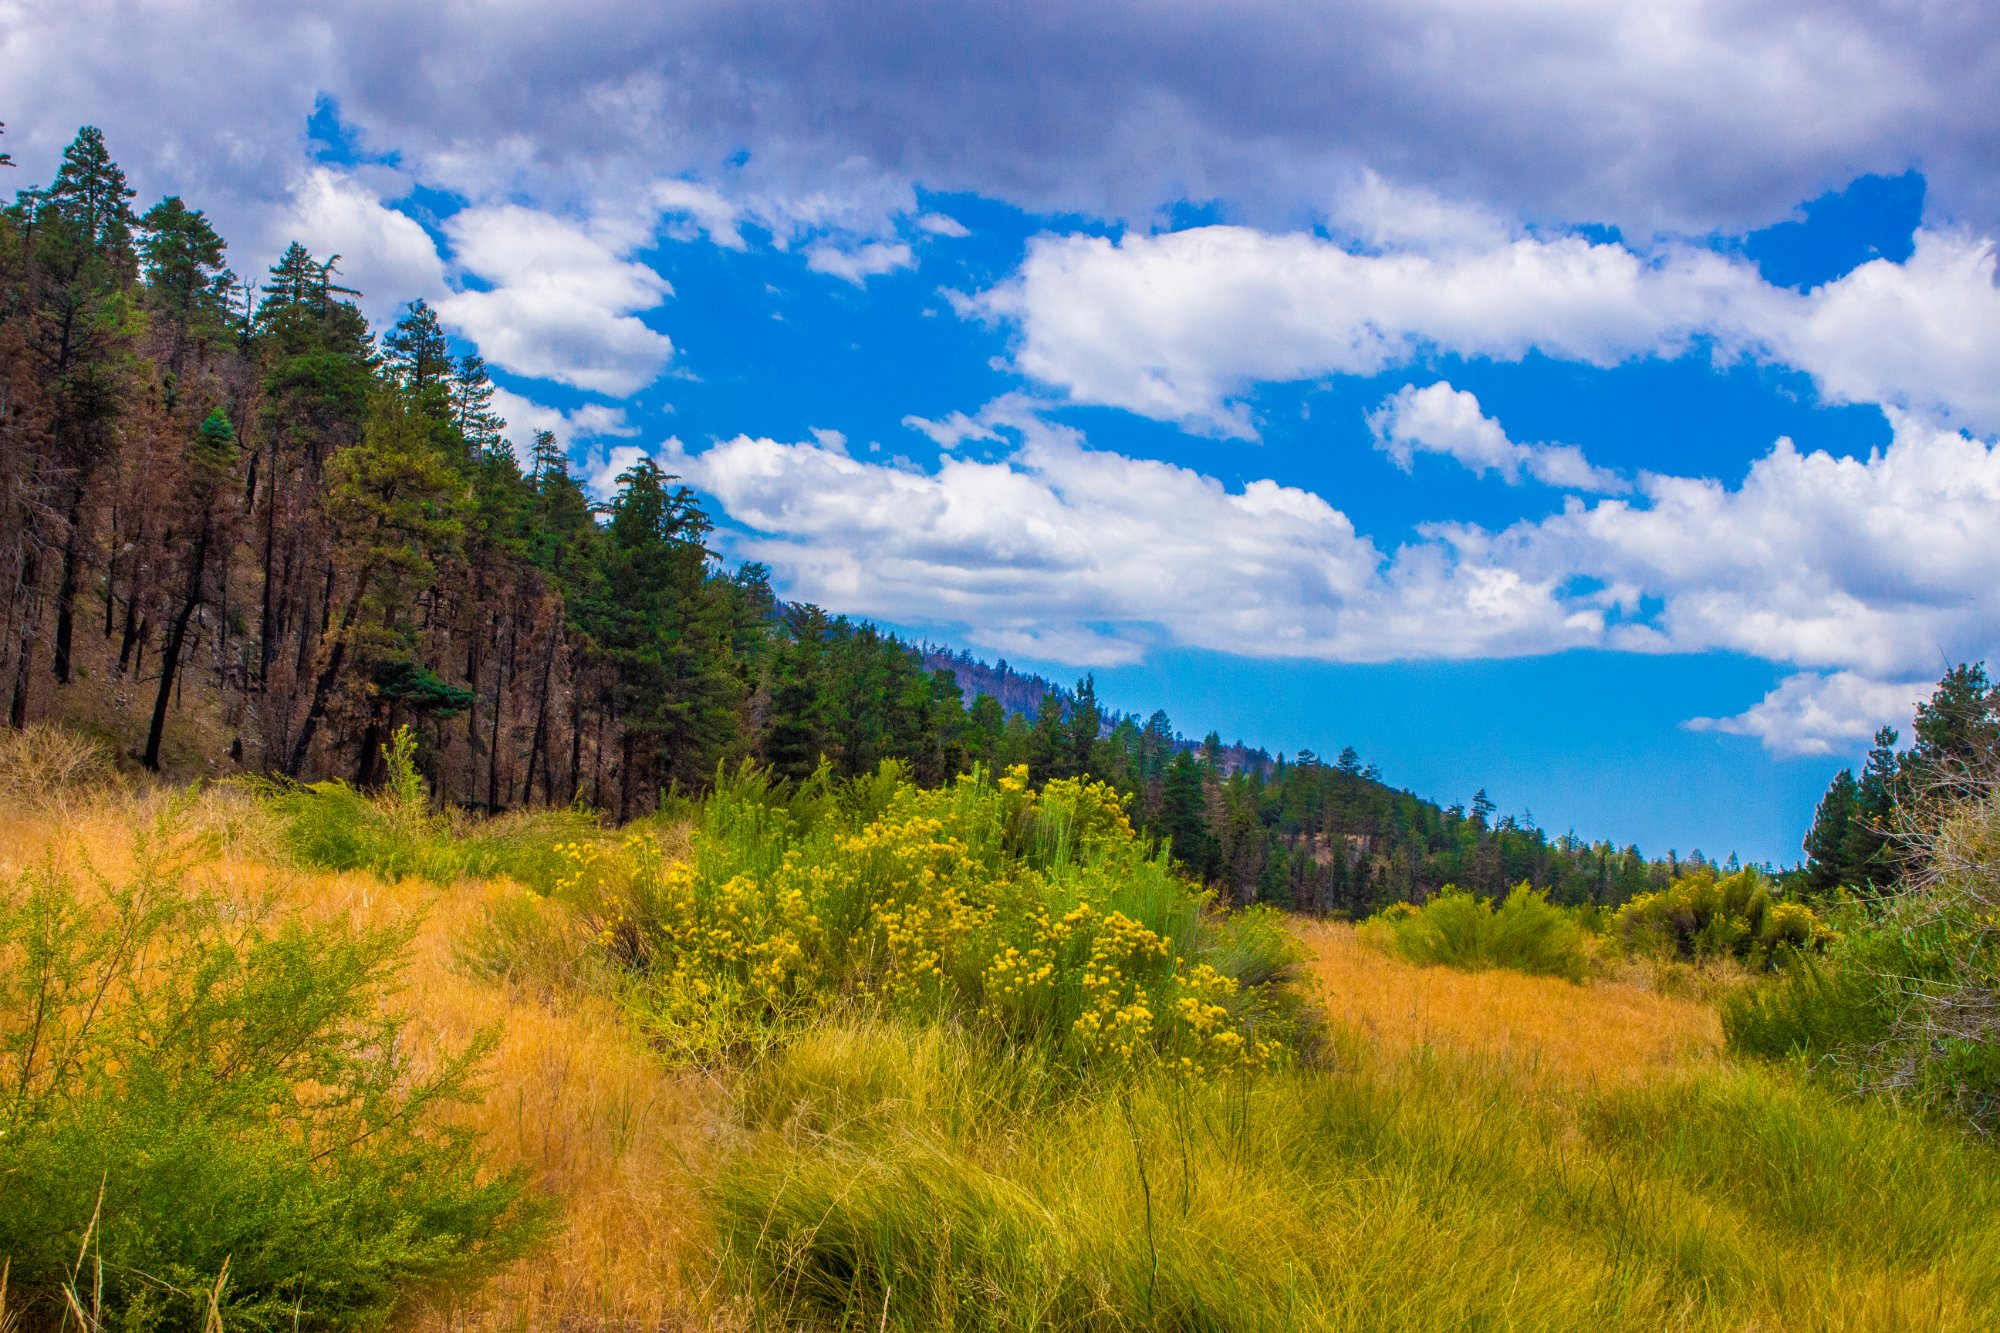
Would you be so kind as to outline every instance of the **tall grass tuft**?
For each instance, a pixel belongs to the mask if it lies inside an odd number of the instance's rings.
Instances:
[[[399,728],[383,750],[387,777],[380,791],[365,794],[338,780],[311,784],[259,781],[250,785],[281,823],[284,850],[302,865],[329,870],[368,870],[390,879],[419,878],[443,884],[466,878],[508,877],[544,891],[552,886],[568,866],[559,848],[567,842],[591,840],[603,836],[596,816],[582,810],[521,812],[482,819],[454,809],[435,810],[416,760],[416,740],[408,728]]]
[[[1585,932],[1572,912],[1548,902],[1547,896],[1520,884],[1498,905],[1450,885],[1419,907],[1399,903],[1364,924],[1364,937],[1411,962],[1473,970],[1498,968],[1581,981],[1589,971],[1591,958],[1585,940]]]

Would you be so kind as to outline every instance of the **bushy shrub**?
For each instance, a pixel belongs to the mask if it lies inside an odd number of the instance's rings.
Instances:
[[[109,748],[91,738],[55,725],[36,723],[23,728],[0,730],[0,803],[20,809],[45,809],[57,807],[86,794],[114,786],[118,777]]]
[[[573,846],[575,869],[556,890],[590,919],[605,950],[634,981],[634,998],[656,1040],[685,1060],[710,1061],[766,1046],[854,1001],[921,1018],[950,1017],[1017,1042],[1054,1050],[1078,1067],[1165,1067],[1199,1076],[1271,1064],[1287,1052],[1305,1013],[1288,987],[1293,944],[1264,913],[1223,915],[1135,835],[1116,792],[1098,783],[1064,779],[1031,791],[1021,767],[995,781],[979,773],[937,790],[919,790],[891,763],[874,775],[842,784],[821,775],[795,794],[778,791],[752,770],[728,779],[699,808],[687,857],[670,859],[643,828],[615,847]]]
[[[1825,938],[1825,930],[1810,908],[1797,902],[1774,901],[1764,875],[1749,868],[1719,879],[1712,868],[1704,867],[1676,878],[1667,888],[1638,896],[1612,916],[1611,931],[1629,952],[1690,961],[1731,958],[1760,970],[1776,965],[1792,952],[1817,947]]]
[[[1363,925],[1363,936],[1388,951],[1421,965],[1444,965],[1470,970],[1500,968],[1579,981],[1589,972],[1590,960],[1585,931],[1573,912],[1548,902],[1546,895],[1522,884],[1497,905],[1450,885],[1420,906],[1396,903]]]
[[[171,809],[141,840],[129,878],[69,874],[48,860],[0,885],[0,1260],[8,1265],[7,1306],[32,1328],[63,1326],[71,1295],[100,1327],[197,1329],[216,1311],[227,1328],[329,1328],[380,1323],[407,1293],[436,1282],[473,1279],[518,1254],[540,1230],[543,1211],[516,1174],[491,1174],[471,1133],[449,1122],[450,1108],[470,1100],[486,1040],[458,1050],[415,1049],[402,1018],[384,1010],[406,934],[276,919],[270,908],[224,898],[195,881],[189,870],[202,850],[177,833]]]
[[[526,812],[479,819],[457,810],[435,810],[415,760],[415,738],[407,728],[399,728],[383,751],[388,775],[380,792],[363,793],[342,782],[253,784],[264,803],[280,819],[286,851],[302,864],[326,870],[369,870],[391,879],[414,877],[445,884],[466,877],[508,877],[546,891],[563,872],[567,863],[555,849],[560,843],[602,836],[596,817],[583,810]]]
[[[1804,1057],[1812,1067],[1863,1092],[1886,1092],[1990,1132],[2000,1131],[2000,787],[1964,797],[1941,812],[1934,828],[1913,838],[1908,848],[1910,870],[1895,894],[1876,902],[1850,904],[1827,945],[1824,960],[1797,960],[1777,977],[1724,1009],[1725,1031],[1733,1047],[1754,1055]]]

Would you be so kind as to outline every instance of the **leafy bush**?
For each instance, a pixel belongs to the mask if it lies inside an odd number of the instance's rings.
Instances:
[[[388,776],[380,793],[361,793],[344,782],[254,784],[257,792],[281,822],[286,851],[302,864],[326,870],[369,870],[391,879],[414,877],[445,884],[461,878],[505,876],[546,891],[563,872],[567,863],[555,849],[561,842],[602,836],[596,817],[583,810],[529,812],[478,820],[458,810],[435,811],[415,759],[415,738],[407,728],[399,728],[383,750]]]
[[[1165,1067],[1196,1076],[1264,1066],[1281,1059],[1299,1035],[1304,1011],[1288,986],[1294,945],[1266,913],[1223,915],[1135,835],[1116,792],[1097,783],[1062,779],[1033,792],[1019,767],[996,782],[976,773],[938,790],[920,790],[888,763],[876,774],[838,784],[822,773],[794,794],[777,789],[752,770],[725,781],[698,810],[688,856],[673,861],[644,829],[614,847],[572,846],[575,868],[556,891],[590,919],[605,950],[636,983],[633,995],[652,1034],[682,1059],[709,1062],[771,1045],[852,1001],[924,1018],[952,1017],[1019,1043],[1055,1050],[1076,1067]]]
[[[1676,878],[1667,888],[1635,897],[1612,917],[1611,932],[1632,952],[1691,961],[1730,957],[1759,970],[1775,966],[1792,952],[1819,946],[1826,933],[1811,909],[1797,902],[1773,901],[1766,877],[1749,868],[1721,879],[1707,866]]]
[[[1805,1057],[1814,1068],[1865,1092],[1887,1092],[1991,1132],[2000,1131],[2000,787],[1990,787],[1947,807],[1932,830],[1915,838],[1909,849],[1911,870],[1895,894],[1875,903],[1850,904],[1821,961],[1800,961],[1724,1010],[1725,1030],[1733,1046],[1752,1055]]]
[[[516,1174],[491,1175],[470,1132],[449,1123],[451,1108],[469,1101],[488,1040],[458,1050],[414,1049],[403,1018],[383,1011],[407,937],[401,932],[275,919],[268,906],[231,901],[190,879],[200,848],[178,833],[171,808],[138,843],[130,877],[74,876],[45,860],[0,887],[0,1256],[9,1267],[7,1304],[33,1327],[55,1327],[71,1297],[101,1325],[164,1330],[201,1327],[214,1312],[231,1328],[327,1328],[379,1323],[415,1287],[474,1278],[518,1254],[540,1230],[543,1210]]]
[[[1498,968],[1581,981],[1591,966],[1584,930],[1573,912],[1548,902],[1546,895],[1523,884],[1516,887],[1499,905],[1449,885],[1421,906],[1396,903],[1363,925],[1364,937],[1389,951],[1421,965],[1444,965],[1470,970]]]

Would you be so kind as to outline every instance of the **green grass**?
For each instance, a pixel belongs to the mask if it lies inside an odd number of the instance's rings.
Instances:
[[[1449,885],[1418,908],[1400,903],[1364,923],[1363,936],[1386,951],[1421,965],[1446,965],[1470,970],[1501,968],[1580,981],[1589,972],[1591,956],[1585,941],[1586,933],[1576,913],[1548,902],[1546,895],[1521,884],[1498,904]]]
[[[1289,1071],[1231,1085],[1161,1081],[1067,1096],[1037,1060],[943,1027],[860,1024],[814,1032],[751,1072],[739,1098],[746,1138],[713,1189],[728,1272],[767,1329],[1421,1329],[1616,1330],[1781,1328],[1987,1330],[2000,1312],[2000,1178],[1990,1149],[1879,1107],[1850,1105],[1778,1074],[1746,1069],[1604,1093],[1545,1083],[1502,1064],[1429,1052],[1390,1065],[1355,1060],[1342,1072]]]
[[[264,781],[249,784],[260,800],[279,820],[283,850],[300,864],[324,870],[367,870],[392,880],[413,877],[445,884],[468,878],[509,878],[546,892],[570,866],[560,847],[568,843],[598,840],[606,836],[598,817],[585,810],[538,810],[481,818],[456,809],[434,809],[414,762],[414,738],[402,728],[385,751],[389,777],[380,792],[360,792],[340,780],[302,784]]]

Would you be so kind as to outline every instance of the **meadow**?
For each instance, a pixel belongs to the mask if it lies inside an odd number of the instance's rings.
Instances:
[[[922,792],[895,775],[777,788],[752,773],[615,833],[568,812],[475,820],[434,810],[392,755],[388,789],[211,787],[194,793],[126,785],[87,753],[43,733],[0,754],[1,1090],[10,1100],[0,1145],[1,1328],[1040,1329],[1988,1330],[2000,1323],[2000,1155],[1973,1131],[1805,1076],[1801,1061],[1732,1055],[1720,1015],[1749,969],[1655,967],[1557,948],[1546,966],[1413,961],[1369,926],[1220,911],[1134,835],[1107,789],[999,774]]]

